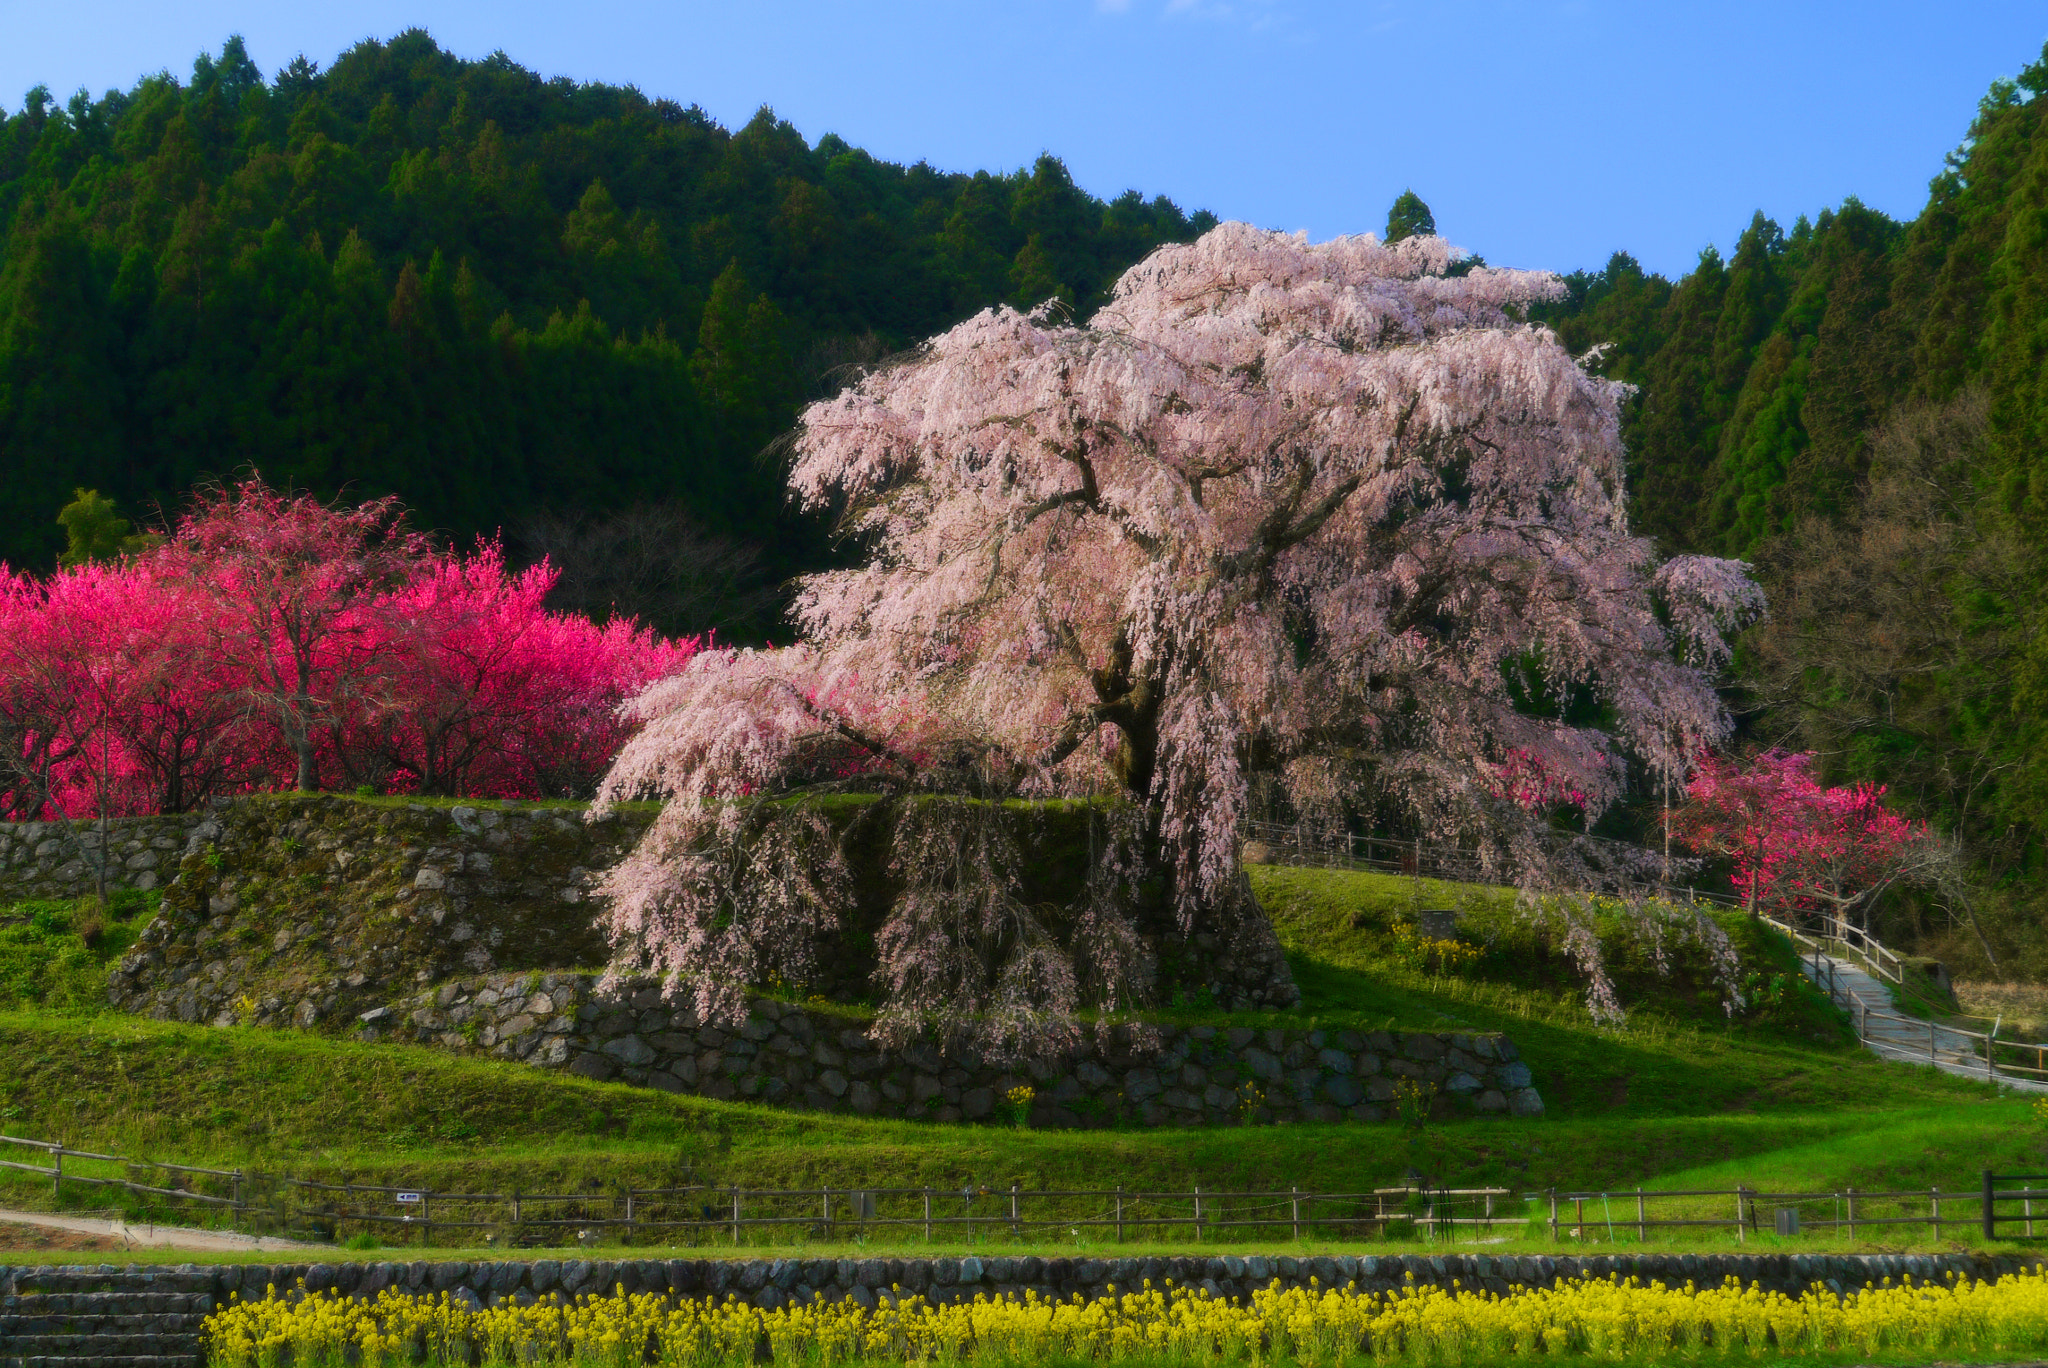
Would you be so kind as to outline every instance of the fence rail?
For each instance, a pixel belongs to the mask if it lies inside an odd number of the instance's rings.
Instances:
[[[387,1184],[351,1184],[142,1161],[66,1148],[59,1143],[0,1136],[0,1142],[41,1150],[48,1164],[5,1163],[11,1170],[49,1177],[59,1200],[65,1183],[118,1188],[141,1197],[194,1204],[254,1233],[307,1233],[331,1239],[369,1231],[411,1242],[528,1247],[603,1242],[703,1246],[854,1241],[887,1233],[933,1241],[995,1236],[1194,1240],[1251,1236],[1330,1239],[1382,1238],[1407,1232],[1448,1244],[1517,1228],[1558,1243],[1649,1241],[1654,1232],[1726,1230],[1740,1243],[1763,1231],[1891,1232],[1919,1226],[1939,1240],[1946,1232],[1979,1229],[1987,1240],[2035,1237],[2034,1201],[2048,1198],[2048,1175],[1983,1175],[1971,1189],[1775,1191],[1760,1188],[1513,1191],[1509,1188],[1402,1186],[1345,1192],[1269,1189],[1151,1191],[1123,1188],[1024,1189],[1020,1186],[751,1188],[700,1184],[563,1193],[446,1193]],[[78,1163],[117,1164],[135,1172],[176,1171],[207,1182],[177,1187],[76,1170]],[[2048,1206],[2038,1215],[2048,1237]]]
[[[1262,856],[1270,862],[1372,870],[1452,880],[1471,880],[1485,874],[1476,852],[1431,842],[1358,835],[1296,824],[1248,821],[1240,829],[1245,841],[1263,846]],[[2002,1076],[2048,1082],[2048,1042],[2000,1040],[1998,1020],[1985,1032],[1888,1011],[1873,1011],[1860,1001],[1851,1010],[1860,1043],[1915,1057],[1924,1050],[1927,1063],[1982,1070],[1988,1080]],[[1902,957],[1860,926],[1824,910],[1795,922],[1758,912],[1759,919],[1789,937],[1796,946],[1812,952],[1814,977],[1828,982],[1833,996],[1832,971],[1822,956],[1838,956],[1865,969],[1880,982],[1918,997]],[[1630,885],[1636,895],[1742,907],[1740,899],[1666,883]],[[1577,837],[1595,848],[1615,847],[1639,855],[1640,849],[1600,838]]]

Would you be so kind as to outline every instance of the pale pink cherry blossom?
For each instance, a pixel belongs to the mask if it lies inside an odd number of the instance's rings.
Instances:
[[[1496,878],[1549,889],[1601,874],[1597,861],[1543,833],[1544,802],[1565,800],[1590,822],[1621,796],[1630,760],[1675,777],[1730,726],[1707,673],[1726,660],[1721,638],[1762,608],[1741,564],[1691,558],[1664,566],[1628,526],[1616,385],[1585,371],[1524,309],[1562,290],[1554,276],[1481,267],[1457,274],[1441,239],[1341,238],[1324,244],[1229,223],[1134,266],[1084,327],[1047,310],[982,312],[802,415],[790,483],[803,507],[833,512],[866,553],[859,565],[803,580],[794,611],[804,645],[778,653],[705,653],[631,705],[642,725],[604,785],[604,802],[651,794],[668,802],[645,842],[607,881],[621,961],[660,971],[708,1011],[737,1012],[747,972],[801,963],[803,942],[835,924],[828,888],[802,893],[735,880],[733,844],[773,819],[811,824],[821,747],[860,758],[860,783],[880,795],[1115,797],[1142,816],[1136,864],[1160,870],[1177,931],[1253,951],[1272,937],[1243,880],[1238,834],[1255,782],[1306,818],[1398,806],[1425,836],[1469,843]],[[1059,1044],[1073,1009],[1128,1004],[1150,980],[1130,876],[1091,914],[1097,948],[1057,940],[1016,903],[1011,838],[957,826],[989,804],[897,828],[904,890],[878,937],[885,1031],[985,1017],[984,1045]],[[1530,679],[1558,696],[1590,690],[1612,721],[1602,730],[1526,706]]]

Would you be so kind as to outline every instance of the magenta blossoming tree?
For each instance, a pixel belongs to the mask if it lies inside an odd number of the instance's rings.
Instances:
[[[1811,775],[1812,755],[1770,749],[1742,766],[1730,758],[1702,757],[1687,786],[1687,802],[1668,818],[1672,833],[1696,851],[1729,859],[1732,884],[1743,895],[1748,912],[1793,915],[1815,912],[1847,921],[1862,912],[1867,930],[1869,908],[1895,882],[1919,883],[1949,894],[1959,890],[1959,870],[1954,848],[1925,824],[1902,817],[1884,806],[1886,787],[1867,783],[1823,788]]]
[[[805,507],[834,510],[867,555],[858,567],[806,579],[795,608],[803,644],[782,652],[704,652],[632,705],[642,724],[601,789],[601,802],[650,793],[670,800],[640,847],[609,876],[611,930],[625,964],[656,968],[711,1016],[737,1013],[746,982],[794,973],[843,908],[829,822],[799,795],[850,784],[881,793],[1113,798],[1086,894],[1056,915],[1022,904],[1007,873],[1015,849],[957,826],[993,809],[909,801],[892,856],[902,887],[877,937],[885,1035],[936,1022],[988,1049],[1055,1048],[1079,1006],[1123,1006],[1151,984],[1154,935],[1138,891],[1151,874],[1170,930],[1229,959],[1272,940],[1242,877],[1238,831],[1257,781],[1306,819],[1397,804],[1433,835],[1471,840],[1497,868],[1539,881],[1558,857],[1534,816],[1559,801],[1596,816],[1622,792],[1626,756],[1673,775],[1728,728],[1707,674],[1725,660],[1724,634],[1762,606],[1739,563],[1687,557],[1661,564],[1628,528],[1615,385],[1589,374],[1521,310],[1561,288],[1551,275],[1480,268],[1458,275],[1440,238],[1322,243],[1231,224],[1134,266],[1086,327],[1002,308],[982,313],[804,415],[790,482]],[[1593,692],[1608,727],[1574,725],[1528,703],[1532,691]]]

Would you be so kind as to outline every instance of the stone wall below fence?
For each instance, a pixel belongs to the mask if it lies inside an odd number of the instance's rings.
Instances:
[[[1006,1091],[1022,1083],[1034,1088],[1031,1124],[1050,1128],[1232,1124],[1251,1118],[1262,1121],[1382,1121],[1394,1116],[1396,1088],[1406,1080],[1434,1090],[1438,1110],[1536,1117],[1544,1105],[1512,1041],[1502,1035],[1158,1025],[1156,1050],[1134,1040],[1130,1026],[1114,1027],[1105,1043],[1090,1033],[1071,1056],[1025,1068],[1008,1068],[971,1058],[947,1057],[928,1043],[887,1052],[867,1037],[868,1020],[757,998],[739,1031],[704,1025],[649,980],[632,980],[601,994],[596,974],[532,973],[462,979],[360,1016],[362,1038],[414,1041],[677,1092],[819,1110],[951,1122],[1007,1115]]]
[[[94,891],[97,882],[99,829],[94,820],[70,822],[0,822],[0,905],[31,899],[69,900]],[[151,890],[175,876],[182,853],[192,847],[194,834],[207,819],[201,812],[113,819],[108,822],[108,887]]]
[[[12,1306],[16,1298],[63,1293],[68,1316],[89,1316],[91,1296],[148,1290],[212,1297],[217,1306],[238,1292],[245,1299],[261,1297],[268,1286],[370,1298],[387,1288],[449,1296],[468,1305],[529,1304],[543,1297],[628,1291],[737,1300],[766,1310],[820,1299],[872,1306],[912,1294],[941,1305],[986,1296],[1097,1297],[1150,1282],[1199,1288],[1215,1296],[1242,1298],[1277,1281],[1283,1288],[1356,1286],[1362,1292],[1389,1292],[1417,1284],[1484,1289],[1504,1296],[1517,1287],[1551,1287],[1564,1280],[1621,1278],[1715,1287],[1728,1277],[1796,1297],[1818,1283],[1838,1295],[1884,1279],[1942,1283],[1951,1277],[1989,1280],[2043,1266],[2040,1257],[1969,1253],[1932,1255],[1731,1254],[1334,1256],[1018,1257],[685,1260],[667,1259],[363,1262],[264,1265],[98,1266],[34,1265],[0,1266],[0,1307]]]

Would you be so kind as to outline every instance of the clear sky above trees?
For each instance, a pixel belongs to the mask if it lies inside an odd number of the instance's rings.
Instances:
[[[574,6],[465,0],[374,0],[335,8],[205,0],[172,7],[131,0],[78,0],[65,6],[9,4],[0,56],[0,101],[12,108],[40,81],[62,100],[82,84],[96,94],[163,67],[183,76],[195,55],[239,30],[266,74],[301,52],[324,65],[354,41],[420,24],[464,57],[499,49],[540,73],[637,85],[741,126],[764,101],[813,140],[832,131],[884,158],[965,170],[1027,166],[1042,149],[1064,156],[1082,187],[1107,197],[1131,187],[1269,227],[1328,235],[1379,229],[1391,199],[1412,185],[1450,239],[1503,264],[1560,269],[1599,265],[1615,247],[1675,277],[1710,240],[1726,251],[1755,208],[1786,223],[1854,194],[1895,217],[1910,218],[1988,83],[2031,60],[2048,34],[2048,13],[2030,0],[1975,0],[1956,8],[1884,0],[1704,5],[1588,0],[1045,0],[1007,4],[925,0],[784,0],[748,5],[681,0],[599,0]]]

